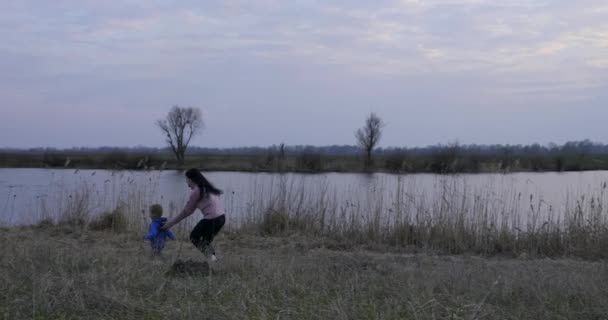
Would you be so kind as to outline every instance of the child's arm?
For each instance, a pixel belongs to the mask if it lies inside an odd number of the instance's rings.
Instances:
[[[153,239],[158,235],[159,227],[157,223],[152,222],[151,224],[150,222],[148,233],[143,237],[146,239],[151,240]]]
[[[175,240],[176,238],[172,231],[170,230],[166,230],[167,234],[167,235],[170,239]]]

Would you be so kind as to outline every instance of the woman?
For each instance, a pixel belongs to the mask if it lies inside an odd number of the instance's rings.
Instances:
[[[190,235],[190,241],[212,261],[216,261],[215,251],[212,245],[212,241],[225,224],[225,212],[219,197],[223,192],[217,188],[205,178],[199,170],[193,168],[186,171],[187,184],[192,190],[188,201],[181,213],[168,221],[163,227],[163,229],[168,229],[180,222],[187,217],[194,213],[197,208],[203,213],[203,219],[195,226]]]

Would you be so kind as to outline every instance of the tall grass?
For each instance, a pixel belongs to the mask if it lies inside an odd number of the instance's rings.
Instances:
[[[523,194],[508,190],[498,199],[490,192],[462,189],[454,182],[441,184],[436,195],[415,195],[415,184],[399,182],[390,200],[385,198],[385,192],[371,192],[360,194],[344,202],[338,201],[339,197],[323,184],[312,188],[298,181],[282,181],[279,188],[270,191],[262,205],[257,207],[250,217],[251,224],[257,225],[261,234],[284,234],[301,233],[319,237],[325,237],[358,245],[368,245],[372,244],[452,254],[471,253],[489,255],[501,254],[515,256],[526,255],[556,257],[561,256],[575,256],[587,258],[607,258],[608,254],[604,249],[608,244],[608,224],[605,206],[606,196],[606,183],[594,194],[584,195],[567,202],[563,208],[550,207],[541,199],[531,194],[526,201]],[[521,204],[528,200],[527,208]]]
[[[465,180],[438,178],[432,188],[423,193],[419,191],[419,181],[414,178],[401,176],[395,185],[379,182],[362,189],[355,186],[332,187],[325,176],[307,177],[288,175],[278,175],[269,182],[267,177],[251,181],[248,194],[229,192],[223,198],[229,217],[228,230],[238,232],[274,236],[297,234],[325,239],[351,246],[381,246],[413,251],[425,251],[452,254],[470,253],[483,255],[574,256],[592,259],[608,257],[608,253],[603,250],[608,244],[608,215],[606,211],[606,183],[582,195],[569,192],[562,207],[550,206],[536,194],[523,194],[513,187],[503,186],[501,194],[494,194],[491,187],[483,186],[471,187]],[[44,212],[34,215],[47,224],[86,226],[95,230],[109,229],[119,232],[142,233],[148,223],[147,208],[154,203],[167,203],[169,196],[160,194],[160,172],[137,176],[116,172],[114,177],[107,181],[102,188],[94,188],[84,179],[75,190],[60,192],[52,202],[57,208],[50,208],[45,199],[41,199],[38,208]],[[166,216],[173,216],[181,209],[182,203],[170,202],[165,208]],[[180,234],[187,234],[187,228],[200,217],[194,216],[179,227]]]
[[[108,179],[93,179],[98,175],[96,171],[81,172],[76,170],[73,177],[65,173],[56,175],[53,171],[47,189],[41,192],[35,191],[20,190],[10,194],[9,200],[0,220],[7,224],[15,223],[22,224],[32,224],[87,227],[97,230],[111,229],[118,232],[131,231],[137,231],[141,233],[146,227],[149,220],[147,211],[150,204],[163,202],[160,192],[160,172],[151,172],[144,175],[133,174],[129,172],[121,171],[110,172]],[[28,192],[33,199],[17,199],[28,196]],[[21,200],[16,207],[14,199]]]

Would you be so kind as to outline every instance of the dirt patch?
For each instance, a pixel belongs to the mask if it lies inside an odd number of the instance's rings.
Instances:
[[[200,262],[189,259],[190,260],[177,260],[166,273],[165,275],[171,277],[182,277],[186,276],[195,277],[205,277],[209,275],[211,270],[209,264],[206,262]]]

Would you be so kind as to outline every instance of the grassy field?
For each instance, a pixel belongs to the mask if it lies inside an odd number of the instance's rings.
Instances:
[[[528,259],[484,258],[466,255],[411,254],[380,247],[346,246],[328,239],[307,236],[263,237],[242,232],[223,233],[218,239],[220,261],[214,264],[209,274],[196,276],[166,277],[165,273],[177,258],[202,260],[202,256],[188,243],[179,241],[169,243],[164,260],[152,260],[144,242],[134,233],[96,232],[65,225],[56,226],[41,224],[40,226],[3,229],[0,233],[0,284],[0,319],[605,319],[608,315],[607,266],[605,262],[592,262],[573,259]]]
[[[381,197],[361,197],[359,202],[343,205],[323,187],[308,189],[298,179],[281,181],[280,187],[271,190],[255,189],[250,196],[253,201],[238,224],[229,216],[228,225],[218,239],[220,261],[198,275],[166,276],[177,260],[203,261],[203,257],[186,240],[189,231],[183,223],[173,229],[182,240],[169,243],[163,260],[153,260],[146,244],[141,238],[146,228],[145,210],[156,197],[148,188],[116,193],[120,204],[115,210],[98,215],[90,213],[96,198],[85,187],[68,194],[57,216],[42,214],[46,218],[35,225],[0,228],[0,319],[604,319],[608,318],[608,291],[604,289],[608,276],[608,244],[607,183],[579,198],[573,196],[561,208],[546,208],[541,199],[529,197],[529,210],[516,205],[523,195],[509,192],[497,202],[492,194],[462,192],[457,186],[441,185],[440,201],[427,201],[424,196],[412,198],[417,184],[398,184],[392,204]]]

